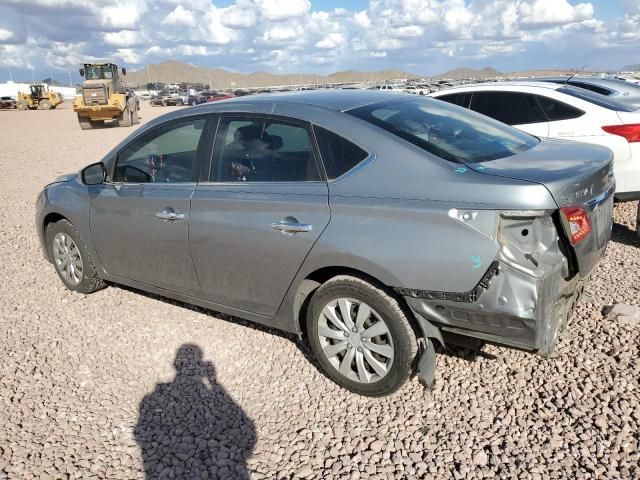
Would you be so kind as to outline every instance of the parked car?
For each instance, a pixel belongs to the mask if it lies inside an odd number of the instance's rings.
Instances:
[[[599,94],[572,86],[541,82],[501,82],[503,83],[478,84],[453,88],[432,93],[433,97],[471,109],[537,136],[581,141],[606,146],[614,152],[614,166],[617,183],[616,197],[620,200],[635,200],[640,198],[640,111]]]
[[[591,272],[603,253],[611,233],[614,183],[611,152],[605,148],[558,140],[542,140],[476,113],[432,98],[368,91],[328,90],[277,95],[266,94],[174,111],[150,121],[95,163],[74,174],[63,176],[44,188],[37,200],[36,226],[44,254],[69,290],[90,294],[112,281],[303,335],[328,377],[355,393],[375,396],[389,394],[402,385],[415,367],[422,382],[433,383],[435,364],[434,342],[444,345],[472,338],[550,355]]]
[[[220,100],[224,100],[234,98],[234,94],[226,93],[223,92],[217,93],[214,92],[207,96],[207,102],[215,102]]]
[[[384,84],[376,87],[373,87],[381,91],[385,91],[392,92],[390,91],[397,92],[403,92],[404,88],[398,85],[392,84]]]
[[[620,79],[611,78],[587,77],[539,77],[534,80],[562,84],[566,84],[592,91],[599,94],[607,96],[616,101],[636,108],[640,108],[640,86]]]
[[[410,85],[410,86],[405,87],[403,91],[407,93],[418,95],[425,95],[429,94],[431,90],[429,88],[417,86]]]
[[[184,105],[183,99],[178,92],[161,92],[156,96],[151,98],[150,103],[151,106],[180,106]]]
[[[185,95],[183,98],[183,103],[187,105],[191,105],[194,106],[199,105],[203,103],[206,103],[208,100],[206,96],[200,93],[201,94],[189,95]]]
[[[9,96],[3,96],[1,97],[0,98],[0,109],[12,109],[16,108],[16,100]]]

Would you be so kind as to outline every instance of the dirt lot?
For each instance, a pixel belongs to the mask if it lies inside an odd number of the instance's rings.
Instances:
[[[0,479],[61,478],[146,478],[169,478],[314,478],[318,479],[505,478],[534,479],[577,478],[640,479],[639,321],[606,317],[602,308],[619,302],[636,305],[640,302],[640,244],[635,238],[635,203],[616,206],[614,239],[594,275],[594,280],[552,359],[486,345],[479,355],[457,349],[438,355],[438,381],[433,391],[424,390],[415,379],[389,399],[360,398],[337,387],[323,376],[309,359],[309,350],[294,337],[138,292],[113,286],[87,297],[67,291],[40,252],[34,226],[34,204],[37,192],[57,176],[93,162],[134,129],[116,127],[81,132],[68,101],[55,111],[0,111],[0,200],[3,207],[0,223]],[[143,122],[168,110],[143,104]]]

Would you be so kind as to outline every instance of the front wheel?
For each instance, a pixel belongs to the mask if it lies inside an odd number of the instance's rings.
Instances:
[[[416,337],[407,317],[398,302],[381,288],[359,278],[350,276],[337,276],[325,283],[314,293],[307,311],[307,330],[310,344],[316,358],[327,375],[339,385],[355,393],[370,396],[383,396],[393,393],[409,378],[417,351]]]
[[[48,225],[45,232],[49,257],[52,261],[59,277],[68,289],[76,292],[88,294],[105,287],[105,282],[98,277],[97,270],[93,261],[81,236],[70,222],[66,220],[62,220]]]
[[[19,110],[25,111],[26,110],[29,108],[27,102],[21,100],[16,102],[16,108]]]

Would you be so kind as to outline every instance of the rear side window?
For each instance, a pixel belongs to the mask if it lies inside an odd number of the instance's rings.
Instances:
[[[572,96],[596,105],[610,110],[627,112],[631,112],[635,110],[635,108],[630,106],[625,105],[600,94],[583,89],[569,86],[564,86],[555,90],[557,91]]]
[[[430,98],[419,97],[411,100],[396,100],[375,103],[346,112],[383,129],[428,152],[446,160],[459,163],[474,163],[508,157],[530,149],[539,143],[538,139],[521,131],[466,109]]]
[[[327,174],[327,178],[331,180],[339,177],[350,170],[370,155],[363,149],[346,139],[330,131],[314,125],[314,129],[320,152],[325,168]]]
[[[246,117],[235,117],[231,118],[222,118],[219,124],[214,151],[212,171],[210,173],[210,181],[217,182],[287,182],[318,181],[320,177],[307,128],[283,121]]]
[[[586,112],[559,101],[548,97],[537,95],[536,96],[549,121],[557,121],[573,119],[582,116]]]
[[[444,95],[436,97],[438,100],[442,100],[452,104],[464,107],[468,107],[468,101],[471,95],[470,93],[455,93],[453,94]]]
[[[536,101],[533,95],[524,93],[514,92],[474,92],[471,100],[470,109],[500,121],[509,125],[514,125],[531,124],[545,122],[548,121],[542,110]]]

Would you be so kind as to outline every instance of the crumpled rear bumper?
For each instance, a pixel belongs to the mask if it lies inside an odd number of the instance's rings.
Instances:
[[[585,280],[576,274],[570,281],[563,278],[563,265],[558,263],[545,271],[543,276],[533,277],[503,262],[494,262],[485,278],[486,288],[467,298],[462,301],[448,299],[445,292],[418,293],[412,292],[408,295],[406,289],[401,289],[410,308],[418,315],[432,323],[443,331],[455,333],[499,344],[534,351],[544,355],[552,354],[559,335],[566,325],[585,286]]]

